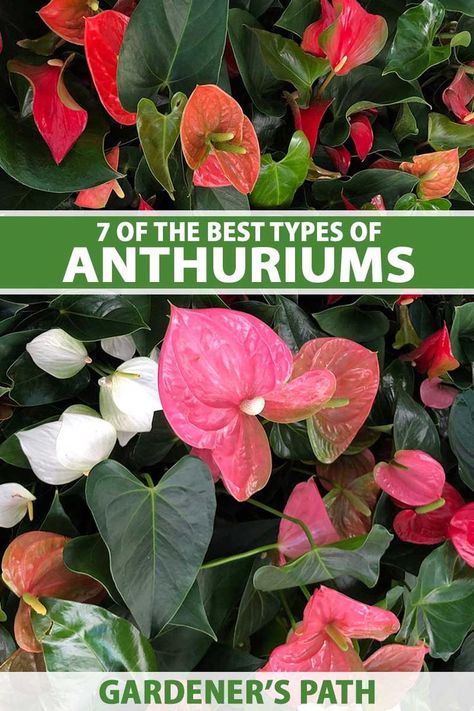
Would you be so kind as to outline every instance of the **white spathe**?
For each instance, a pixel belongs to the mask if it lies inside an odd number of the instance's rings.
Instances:
[[[35,475],[43,482],[54,485],[59,485],[69,483],[88,473],[98,463],[108,458],[116,443],[117,435],[114,427],[103,419],[93,410],[85,406],[73,406],[65,411],[57,422],[47,423],[31,429],[18,432],[16,435]]]
[[[101,340],[101,347],[106,353],[120,360],[125,361],[132,359],[136,351],[136,345],[132,335],[125,335],[123,336],[114,337]]]
[[[19,484],[15,483],[5,483],[0,486],[0,528],[11,528],[20,522],[26,514],[32,503],[37,498],[25,488]]]
[[[158,364],[150,358],[144,357],[138,357],[123,363],[114,373],[99,380],[100,390],[100,409],[102,417],[113,425],[117,431],[118,441],[124,447],[136,433],[151,431],[154,412],[162,409],[158,391]]]
[[[85,347],[82,342],[74,338],[60,328],[56,328],[47,331],[33,339],[25,348],[34,362],[40,369],[59,379],[71,378],[82,370],[87,364],[92,362]]]

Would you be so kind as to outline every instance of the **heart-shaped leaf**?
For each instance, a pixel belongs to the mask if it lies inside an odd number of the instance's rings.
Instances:
[[[428,142],[436,151],[448,150],[458,148],[461,150],[468,150],[474,147],[474,125],[468,125],[451,121],[448,116],[437,113],[431,113],[429,116],[428,133]]]
[[[308,140],[302,131],[297,131],[293,136],[286,156],[279,161],[275,161],[270,154],[262,155],[260,174],[254,189],[251,194],[250,199],[252,206],[259,209],[273,209],[279,207],[288,207],[291,203],[297,190],[304,182],[308,172],[310,155],[310,146]]]
[[[428,413],[422,406],[415,402],[411,396],[406,392],[400,391],[398,395],[396,408],[394,418],[394,426],[393,433],[395,450],[421,450],[429,454],[435,459],[440,460],[440,447],[439,436],[435,425]]]
[[[51,300],[50,308],[58,310],[58,316],[55,326],[64,330],[72,336],[84,342],[99,340],[116,336],[129,334],[143,328],[148,328],[138,310],[129,300],[122,296],[98,295],[74,296],[64,295]]]

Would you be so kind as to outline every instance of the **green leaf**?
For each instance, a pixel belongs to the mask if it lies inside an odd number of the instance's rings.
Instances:
[[[462,363],[469,363],[474,362],[474,303],[470,302],[461,306],[455,307],[454,318],[450,334],[451,344],[453,353],[456,359]]]
[[[59,312],[55,326],[61,328],[77,339],[85,342],[94,341],[116,336],[129,334],[143,328],[149,329],[136,307],[126,298],[122,296],[102,295],[89,295],[81,296],[63,295],[51,300],[50,308],[55,309]]]
[[[305,461],[310,461],[314,459],[314,454],[308,436],[307,428],[305,421],[288,425],[274,423],[272,427],[269,438],[272,449],[278,458],[283,459]]]
[[[233,0],[232,6],[242,9],[250,13],[256,17],[259,17],[265,13],[268,9],[274,5],[275,0]]]
[[[145,672],[156,671],[156,659],[149,642],[130,622],[94,605],[58,600],[51,598],[42,598],[47,610],[47,615],[41,616],[32,612],[32,621],[35,634],[42,646],[47,672],[70,670],[77,672]]]
[[[453,672],[474,672],[474,633],[470,633],[466,638],[463,644],[459,656],[455,660],[453,666]]]
[[[64,548],[63,557],[65,565],[74,572],[85,575],[99,582],[107,591],[110,597],[119,605],[124,605],[122,598],[119,593],[113,580],[110,570],[110,557],[107,549],[99,534],[94,534],[90,535],[77,537],[70,541]]]
[[[35,406],[58,402],[72,398],[85,389],[90,381],[90,375],[87,368],[82,369],[78,374],[71,378],[60,380],[48,374],[36,366],[26,351],[17,359],[9,369],[7,374],[13,383],[10,396],[17,404],[24,406]]]
[[[419,133],[419,131],[416,119],[408,103],[403,103],[400,107],[396,121],[393,128],[393,134],[398,143],[400,143],[410,137],[416,137]]]
[[[159,112],[155,105],[151,100],[144,98],[138,103],[137,126],[140,142],[149,168],[154,177],[173,199],[174,187],[168,165],[169,158],[179,137],[181,121],[187,99],[183,93],[177,93],[171,98],[170,111],[167,115]]]
[[[308,139],[302,131],[296,131],[293,136],[286,156],[279,161],[275,161],[270,154],[263,154],[259,178],[250,196],[251,205],[257,209],[268,209],[288,207],[292,202],[297,189],[304,183],[308,172],[310,155],[310,147]]]
[[[395,450],[422,450],[430,455],[437,460],[441,460],[439,435],[435,425],[431,419],[427,411],[410,396],[407,392],[399,391],[394,418],[394,426],[393,433]]]
[[[422,639],[426,640],[432,657],[447,660],[461,645],[472,624],[472,611],[474,604],[474,571],[462,563],[449,542],[437,548],[423,561],[415,587],[405,597],[405,613],[401,629],[397,639],[403,640],[410,644]]]
[[[402,195],[412,192],[418,182],[418,178],[402,171],[394,170],[369,169],[358,172],[351,179],[328,181],[317,181],[313,186],[312,191],[314,202],[317,207],[323,205],[325,210],[340,209],[343,205],[340,191],[344,191],[344,195],[358,207],[371,201],[374,196],[382,194],[387,209],[392,209],[397,201]]]
[[[41,525],[40,530],[70,537],[78,536],[78,531],[72,523],[62,504],[58,490],[56,490],[49,510]]]
[[[470,389],[458,395],[450,411],[448,430],[450,444],[459,464],[459,472],[466,485],[474,492],[474,390]]]
[[[289,564],[282,566],[267,566],[260,569],[255,573],[254,582],[255,588],[266,591],[278,590],[328,581],[342,575],[351,575],[359,580],[369,587],[373,587],[377,582],[379,576],[380,560],[387,549],[393,537],[383,526],[375,525],[367,536],[355,537],[330,546],[323,546],[307,553]]]
[[[474,7],[471,0],[440,0],[441,4],[445,7],[446,10],[451,11],[460,12],[464,14],[469,16],[474,17]]]
[[[22,331],[6,334],[0,337],[0,382],[6,382],[8,369],[20,355],[24,352],[26,344],[42,332],[39,330],[30,330],[28,331]]]
[[[311,98],[312,88],[316,80],[328,72],[329,64],[327,60],[318,58],[303,51],[297,43],[278,34],[269,32],[265,30],[252,29],[258,40],[264,61],[276,79],[291,83],[299,91],[299,100],[303,106],[308,106]]]
[[[15,651],[17,648],[15,643],[12,637],[8,631],[4,626],[0,626],[0,665],[4,663]]]
[[[216,84],[218,80],[226,37],[228,6],[227,0],[182,0],[178,3],[165,0],[141,0],[132,16],[126,32],[119,59],[118,74],[119,94],[124,107],[130,111],[135,111],[139,100],[144,98],[155,99],[158,93],[168,89],[171,94],[182,92],[189,96],[197,84]]]
[[[293,351],[297,351],[308,341],[320,337],[322,334],[311,317],[291,299],[283,296],[277,296],[273,324],[274,329]]]
[[[257,37],[250,28],[262,29],[260,23],[248,12],[238,9],[231,9],[229,13],[229,24],[228,29],[230,41],[239,70],[246,89],[253,103],[260,112],[267,115],[280,117],[286,113],[286,105],[282,98],[283,83],[276,80],[263,59]]]
[[[397,29],[384,74],[395,72],[403,79],[409,81],[417,78],[423,74],[432,66],[439,64],[449,59],[453,47],[470,45],[471,38],[468,32],[464,32],[454,35],[450,43],[446,45],[433,46],[437,34],[442,25],[446,11],[438,0],[423,0],[421,4],[409,8],[398,18]]]
[[[209,622],[203,602],[199,586],[196,580],[183,603],[176,614],[170,622],[170,627],[183,627],[200,632],[210,637],[215,641],[217,641],[216,635]]]
[[[320,14],[319,2],[315,2],[315,0],[290,0],[290,2],[276,24],[277,27],[294,33],[302,37],[305,30],[308,26],[319,18]]]
[[[53,210],[59,206],[62,202],[68,198],[70,193],[50,193],[39,190],[32,189],[10,178],[4,171],[0,171],[0,209],[7,210],[20,210],[24,209],[35,210]]]
[[[217,188],[208,188],[194,187],[192,194],[192,207],[194,210],[235,211],[244,211],[250,209],[247,195],[242,194],[232,186]]]
[[[163,413],[157,411],[154,416],[152,428],[150,432],[141,433],[131,441],[130,458],[134,465],[140,468],[152,466],[163,460],[172,449],[180,440],[171,429]]]
[[[403,362],[396,358],[383,372],[381,376],[379,389],[371,414],[371,421],[381,425],[393,422],[397,399],[402,390],[412,396],[414,387],[414,369],[407,363]]]
[[[436,150],[447,150],[455,148],[462,150],[467,150],[474,147],[474,125],[469,125],[453,122],[445,115],[437,113],[430,113],[429,117],[428,132],[428,143]]]
[[[107,126],[93,116],[89,117],[88,127],[59,167],[54,161],[47,146],[41,138],[32,120],[17,121],[4,106],[0,106],[0,167],[15,180],[30,188],[53,193],[69,193],[96,186],[117,178],[120,174],[111,169],[105,158],[103,147],[103,141]]]
[[[215,491],[208,467],[196,457],[184,457],[164,475],[155,487],[145,486],[121,465],[113,461],[104,462],[96,466],[87,479],[86,496],[100,533],[110,553],[112,575],[118,589],[143,633],[147,635],[156,634],[172,619],[183,602],[196,578],[207,550],[212,533],[215,508]]]
[[[268,566],[270,562],[269,558],[264,559],[260,558],[255,559],[243,594],[240,603],[234,630],[233,643],[234,647],[244,646],[250,636],[259,630],[276,616],[281,604],[278,595],[271,592],[264,592],[255,588],[253,583],[253,579],[256,572],[265,566]]]
[[[336,306],[327,309],[318,313],[313,314],[321,329],[331,335],[350,339],[362,343],[373,340],[386,334],[389,329],[389,319],[380,311],[368,310],[361,308],[356,304]]]

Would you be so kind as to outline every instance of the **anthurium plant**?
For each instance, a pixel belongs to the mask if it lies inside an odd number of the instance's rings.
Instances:
[[[356,672],[361,671],[474,670],[471,629],[474,600],[474,401],[473,372],[474,299],[461,297],[406,295],[399,297],[247,296],[39,296],[0,300],[0,670],[101,671],[167,671]],[[213,157],[212,170],[234,179],[242,153]],[[218,91],[213,98],[242,125],[242,113]],[[189,150],[196,157],[204,142],[198,141]]]
[[[470,0],[399,0],[177,0],[3,0],[0,12],[0,209],[215,209],[274,209],[470,210],[474,199],[474,7]]]

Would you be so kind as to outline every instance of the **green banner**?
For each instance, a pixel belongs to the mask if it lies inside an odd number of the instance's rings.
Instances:
[[[34,291],[55,292],[108,289],[118,291],[139,290],[158,293],[189,292],[305,292],[355,292],[365,290],[386,292],[417,291],[469,292],[474,289],[474,241],[472,237],[473,217],[462,213],[382,214],[377,212],[329,214],[309,211],[296,213],[108,213],[9,213],[0,217],[1,241],[1,262],[0,293]]]

